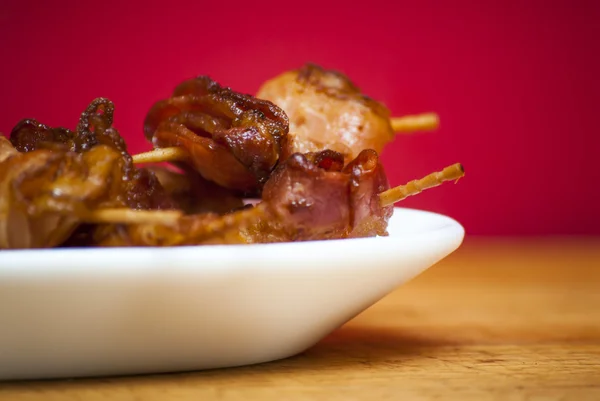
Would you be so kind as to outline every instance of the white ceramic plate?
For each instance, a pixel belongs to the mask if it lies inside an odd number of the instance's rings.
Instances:
[[[288,357],[303,351],[402,284],[455,250],[463,241],[464,229],[455,220],[436,214],[397,207],[389,225],[390,237],[280,244],[167,248],[64,249],[0,252],[0,379],[52,378],[182,371],[253,364]]]

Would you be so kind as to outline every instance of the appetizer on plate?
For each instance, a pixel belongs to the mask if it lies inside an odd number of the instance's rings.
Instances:
[[[67,246],[164,246],[218,244],[246,244],[385,236],[395,202],[447,181],[457,180],[465,174],[462,165],[455,164],[399,187],[391,188],[378,155],[394,137],[395,132],[434,129],[439,121],[434,113],[390,119],[389,110],[382,104],[361,93],[346,75],[314,65],[307,65],[297,70],[287,72],[265,83],[255,97],[224,87],[205,75],[186,80],[176,86],[171,97],[156,102],[148,112],[143,125],[145,135],[156,149],[137,155],[130,155],[125,142],[113,125],[114,107],[110,99],[98,98],[87,107],[74,130],[49,127],[33,119],[22,120],[14,127],[8,140],[0,135],[0,249],[47,248]]]

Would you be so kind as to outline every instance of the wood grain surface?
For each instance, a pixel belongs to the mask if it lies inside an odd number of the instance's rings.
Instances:
[[[581,399],[600,400],[600,239],[471,239],[454,254],[385,298],[305,353],[289,359],[248,367],[176,374],[90,379],[0,383],[0,400],[28,401],[33,400],[112,400],[331,400],[577,400]]]

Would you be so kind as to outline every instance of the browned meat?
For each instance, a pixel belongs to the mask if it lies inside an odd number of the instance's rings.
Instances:
[[[100,145],[107,146],[120,153],[120,163],[122,187],[115,200],[119,204],[134,209],[171,209],[177,206],[168,196],[152,172],[145,169],[135,168],[125,142],[117,130],[113,127],[114,105],[110,100],[103,98],[96,98],[81,115],[79,122],[75,131],[64,128],[52,128],[32,119],[24,119],[14,127],[11,133],[10,140],[17,150],[24,152],[29,152],[42,149],[60,152],[86,152]]]
[[[324,69],[316,65],[309,64],[297,70],[286,72],[264,83],[257,93],[258,98],[269,100],[283,109],[288,116],[290,125],[289,146],[291,153],[317,152],[328,148],[342,153],[347,161],[354,159],[363,149],[372,149],[380,154],[385,145],[395,137],[391,126],[389,110],[382,104],[362,94],[349,78],[340,72]]]
[[[0,142],[0,248],[52,247],[62,244],[92,210],[102,208],[153,209],[173,209],[178,206],[160,184],[155,175],[149,170],[136,168],[118,131],[112,126],[114,107],[108,99],[99,98],[93,101],[82,114],[76,130],[49,127],[34,120],[22,120],[11,132],[10,142],[3,138]],[[88,233],[95,227],[86,225]]]
[[[77,140],[77,134],[65,128],[51,128],[33,119],[23,119],[13,129],[10,136],[10,140],[17,150],[21,152],[27,152],[42,148],[53,149],[71,149],[76,151],[84,147],[86,144],[84,140]]]
[[[21,152],[26,152],[38,149],[54,149],[69,150],[75,152],[81,152],[86,151],[99,144],[110,146],[127,156],[126,144],[117,131],[113,126],[114,105],[110,100],[103,98],[96,98],[81,115],[78,126],[75,131],[60,127],[54,128],[45,125],[33,119],[25,119],[19,122],[13,129],[10,136],[11,141],[17,150]]]
[[[41,248],[57,246],[67,239],[89,210],[100,207],[111,207],[120,206],[119,197],[122,172],[119,153],[104,145],[100,145],[87,152],[82,153],[51,151],[42,149],[24,153],[16,153],[0,162],[0,249],[15,248]]]
[[[235,92],[228,88],[224,88],[210,78],[204,76],[182,82],[174,91],[173,97],[157,102],[148,113],[144,125],[145,136],[152,141],[155,147],[181,147],[189,153],[189,162],[203,177],[224,187],[251,193],[259,193],[260,189],[280,159],[282,153],[287,145],[288,119],[281,109],[269,102]]]
[[[379,195],[390,188],[386,174],[376,152],[369,149],[362,152],[344,168],[343,172],[350,176],[350,206],[351,216],[350,223],[351,231],[348,237],[369,237],[377,235],[382,236],[387,235],[387,228],[388,222],[393,212],[393,205],[382,208]]]
[[[177,160],[180,172],[158,167],[137,169],[123,139],[113,125],[114,105],[107,99],[95,99],[83,113],[75,130],[48,127],[34,120],[23,120],[11,131],[10,142],[0,135],[0,249],[65,246],[168,246],[302,241],[384,236],[395,202],[446,181],[462,177],[464,170],[458,164],[391,190],[377,153],[394,137],[387,108],[367,97],[343,74],[313,65],[283,74],[264,84],[258,95],[266,100],[235,92],[204,76],[185,81],[176,87],[171,97],[156,103],[147,115],[144,124],[145,136],[157,147],[176,147],[160,152],[148,152],[150,157],[136,159],[138,163]],[[257,206],[245,206],[242,196],[262,196]],[[165,212],[152,209],[179,209]],[[294,135],[289,134],[290,120]]]
[[[243,199],[231,190],[221,187],[214,183],[205,179],[190,168],[182,172],[177,172],[169,168],[157,166],[147,168],[156,175],[161,185],[170,196],[186,214],[211,213],[224,214],[244,207]]]
[[[220,215],[216,213],[204,213],[182,217],[176,224],[154,224],[112,225],[101,227],[94,232],[93,243],[103,246],[157,246],[257,243],[319,240],[377,236],[387,235],[386,229],[393,207],[380,207],[378,194],[388,188],[387,179],[375,151],[367,150],[360,153],[357,159],[343,167],[343,155],[332,151],[326,151],[304,155],[294,154],[278,167],[264,186],[262,201],[256,206],[234,211]]]
[[[316,165],[307,157],[301,154],[293,154],[274,173],[265,186],[263,193],[263,201],[273,205],[276,217],[262,222],[259,234],[260,242],[271,242],[277,236],[282,236],[281,240],[309,240],[343,236],[350,222],[350,213],[348,201],[349,187],[348,177],[340,171],[329,171]],[[342,159],[341,155],[337,154],[338,159]]]
[[[366,149],[354,160],[343,168],[343,156],[337,152],[327,151],[305,155],[294,154],[278,167],[264,187],[263,202],[269,204],[272,216],[249,228],[246,233],[249,242],[269,242],[335,239],[355,237],[382,236],[387,235],[386,227],[393,210],[392,206],[380,207],[378,195],[390,187],[376,152]]]
[[[146,168],[132,170],[131,179],[126,178],[123,182],[123,188],[121,194],[121,200],[124,206],[133,209],[155,210],[174,209],[178,209],[182,206],[164,189],[154,172]]]
[[[124,225],[108,225],[99,227],[93,234],[93,243],[100,246],[177,246],[223,244],[242,244],[247,243],[247,237],[244,235],[246,228],[268,217],[266,205],[260,205],[255,207],[244,209],[223,215],[212,213],[204,213],[182,217],[176,224],[146,224]]]

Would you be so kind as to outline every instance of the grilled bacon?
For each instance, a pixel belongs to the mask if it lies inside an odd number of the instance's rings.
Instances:
[[[208,77],[201,76],[183,82],[175,88],[172,97],[156,102],[147,115],[144,124],[145,136],[157,147],[179,147],[187,152],[190,164],[205,178],[227,188],[241,191],[250,194],[257,194],[279,161],[287,145],[288,123],[287,117],[281,109],[270,102],[239,93],[223,87]]]

